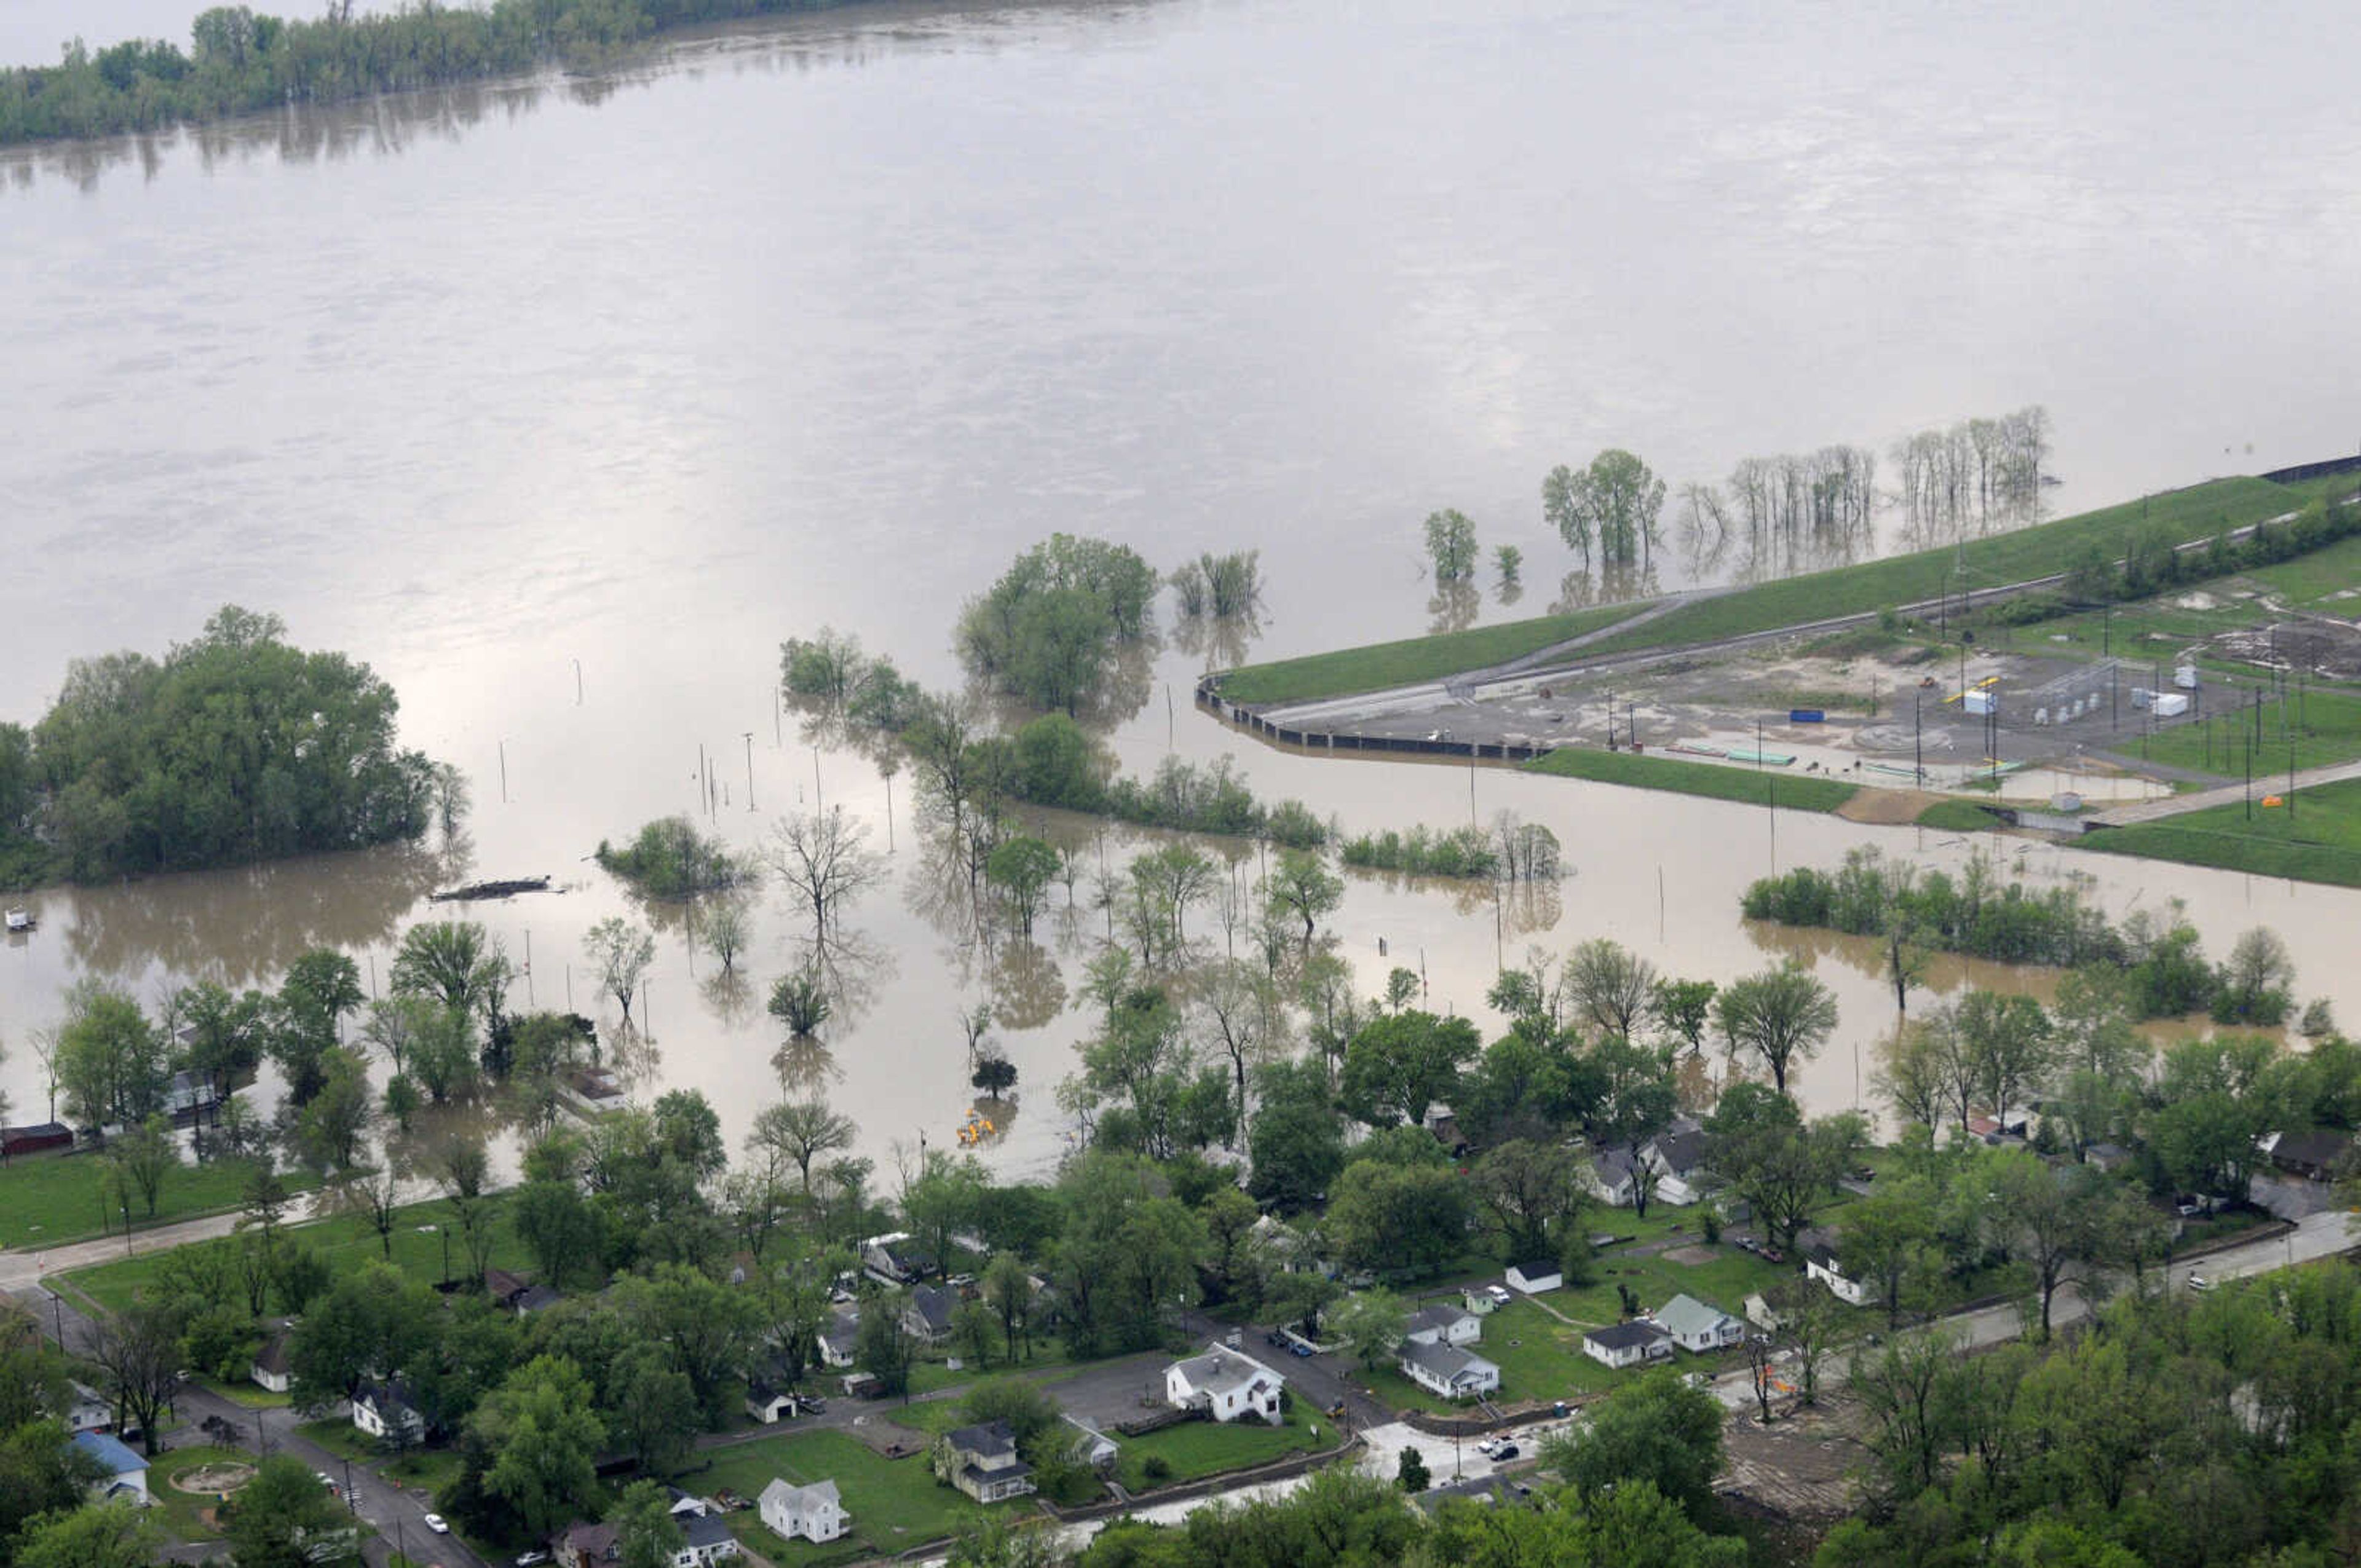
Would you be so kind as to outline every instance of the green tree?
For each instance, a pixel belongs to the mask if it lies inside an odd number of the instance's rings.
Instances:
[[[497,1013],[512,972],[500,945],[477,922],[429,922],[410,927],[405,933],[391,968],[390,981],[396,992],[436,997],[446,1006],[491,1015]]]
[[[1586,1420],[1564,1435],[1543,1440],[1543,1465],[1566,1477],[1576,1496],[1587,1503],[1620,1487],[1645,1481],[1700,1522],[1710,1516],[1713,1506],[1712,1486],[1722,1464],[1722,1408],[1708,1390],[1693,1387],[1675,1374],[1664,1370],[1619,1386],[1606,1399],[1589,1408]]]
[[[668,1475],[676,1471],[687,1461],[704,1417],[696,1392],[686,1376],[675,1368],[663,1344],[644,1339],[625,1351],[609,1373],[605,1383],[611,1392],[604,1409],[609,1435],[618,1446],[633,1456],[646,1475]]]
[[[1837,1026],[1838,1010],[1833,992],[1794,960],[1789,961],[1730,983],[1715,1001],[1715,1022],[1733,1050],[1743,1049],[1758,1055],[1772,1072],[1775,1089],[1784,1095],[1793,1065],[1816,1054]]]
[[[1273,1062],[1257,1069],[1256,1083],[1259,1109],[1249,1134],[1252,1196],[1290,1211],[1304,1209],[1327,1191],[1345,1163],[1343,1126],[1331,1101],[1322,1069],[1314,1062]]]
[[[1269,879],[1269,901],[1274,911],[1302,922],[1301,948],[1308,953],[1319,921],[1342,905],[1344,890],[1341,879],[1329,871],[1316,851],[1281,849]]]
[[[1477,546],[1474,523],[1465,514],[1452,508],[1431,512],[1424,523],[1425,541],[1436,582],[1452,582],[1472,576],[1477,557]]]
[[[592,970],[598,977],[601,992],[614,996],[621,1010],[626,1028],[631,1025],[631,1003],[654,958],[654,937],[614,916],[595,924],[585,936],[585,949]]]
[[[133,1499],[118,1498],[106,1502],[44,1515],[30,1524],[16,1541],[14,1558],[16,1568],[147,1568],[160,1559],[164,1540],[161,1530]]]
[[[863,1312],[857,1330],[853,1356],[856,1366],[878,1379],[884,1395],[890,1398],[906,1395],[917,1348],[902,1321],[900,1313],[881,1306]]]
[[[1406,1310],[1400,1298],[1389,1289],[1372,1287],[1353,1294],[1325,1317],[1330,1336],[1343,1343],[1367,1371],[1374,1371],[1392,1361],[1405,1338]]]
[[[619,1568],[671,1568],[675,1554],[686,1545],[686,1531],[671,1512],[671,1503],[664,1488],[653,1480],[638,1480],[623,1489],[608,1520],[617,1528],[616,1547]]]
[[[1399,1269],[1416,1276],[1435,1273],[1466,1250],[1470,1206],[1466,1182],[1447,1166],[1398,1166],[1363,1158],[1346,1167],[1337,1184],[1324,1229],[1343,1261],[1354,1267]]]
[[[117,1138],[109,1157],[130,1189],[139,1193],[147,1218],[155,1218],[161,1189],[168,1175],[180,1165],[179,1152],[170,1123],[160,1114],[150,1114],[139,1125]]]
[[[1427,1490],[1431,1485],[1431,1477],[1420,1450],[1413,1445],[1405,1445],[1400,1452],[1397,1468],[1397,1484],[1402,1491],[1414,1495]]]
[[[86,981],[67,992],[65,1020],[58,1030],[53,1070],[63,1094],[66,1112],[82,1128],[93,1132],[113,1122],[132,1126],[161,1108],[168,1077],[166,1044],[161,1031],[153,1026],[128,993]]]
[[[1481,1041],[1472,1022],[1464,1018],[1440,1018],[1431,1013],[1411,1010],[1379,1015],[1364,1024],[1346,1047],[1340,1092],[1341,1103],[1356,1118],[1371,1125],[1422,1123],[1430,1102],[1452,1101],[1461,1070],[1477,1058]]]
[[[1029,936],[1044,894],[1060,869],[1057,850],[1041,839],[1021,836],[1004,840],[993,850],[985,863],[986,881],[1000,892],[1019,931]]]
[[[544,1537],[577,1511],[592,1506],[596,1480],[595,1457],[607,1439],[604,1425],[595,1412],[589,1385],[573,1362],[543,1354],[514,1372],[478,1409],[468,1422],[470,1436],[494,1458],[484,1478],[485,1489],[506,1503],[528,1534]]]
[[[1557,1250],[1552,1243],[1578,1229],[1585,1198],[1580,1168],[1573,1153],[1560,1145],[1515,1139],[1484,1152],[1470,1173],[1477,1199],[1489,1214],[1510,1259],[1543,1257]]]
[[[226,1533],[236,1568],[317,1568],[320,1564],[346,1565],[361,1563],[366,1532],[317,1479],[308,1464],[288,1455],[275,1454],[259,1461],[255,1477],[238,1491],[228,1508]]]
[[[1587,469],[1577,472],[1557,469],[1544,482],[1544,510],[1570,549],[1582,549],[1587,567],[1589,543],[1595,538],[1602,563],[1611,566],[1652,560],[1653,544],[1661,536],[1659,521],[1666,488],[1643,462],[1629,452],[1610,448],[1598,454]]]

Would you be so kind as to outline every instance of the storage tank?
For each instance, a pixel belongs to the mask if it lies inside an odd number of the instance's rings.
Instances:
[[[2177,693],[2160,693],[2155,697],[2153,707],[2156,717],[2160,719],[2178,717],[2188,712],[2190,707],[2190,700],[2187,696]]]
[[[1993,713],[1996,706],[1996,696],[1990,691],[1970,690],[1964,696],[1964,710],[1971,714],[1982,716]]]
[[[2200,685],[2196,665],[2184,663],[2176,668],[2174,685],[2181,690],[2195,690]]]

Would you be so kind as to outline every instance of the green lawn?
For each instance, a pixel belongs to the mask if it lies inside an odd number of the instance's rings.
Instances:
[[[1649,601],[1635,601],[1485,627],[1240,667],[1221,676],[1221,693],[1232,701],[1257,705],[1315,699],[1428,681],[1499,663],[1621,621],[1647,608]]]
[[[1564,746],[1524,766],[1529,770],[1552,775],[1668,791],[1755,805],[1772,804],[1780,808],[1815,812],[1833,811],[1853,796],[1859,786],[1814,776],[1782,775],[1784,770],[1750,768],[1742,765],[1692,762],[1606,751],[1586,746]]]
[[[1135,1438],[1121,1439],[1115,1475],[1126,1488],[1135,1492],[1268,1463],[1290,1453],[1332,1446],[1338,1437],[1332,1420],[1293,1398],[1283,1425],[1273,1427],[1256,1420],[1233,1422],[1190,1421]],[[1145,1471],[1150,1455],[1162,1457],[1170,1470],[1160,1480],[1149,1481]]]
[[[122,1212],[106,1210],[103,1184],[105,1168],[103,1157],[93,1151],[24,1157],[0,1169],[0,1248],[46,1247],[123,1232]],[[133,1231],[238,1208],[251,1168],[237,1160],[203,1165],[182,1165],[169,1172],[159,1188],[157,1212],[151,1220],[136,1190],[130,1199]],[[281,1179],[292,1190],[313,1185],[311,1178],[288,1172]]]
[[[1952,799],[1936,801],[1921,811],[1914,820],[1917,826],[1949,831],[1979,831],[2001,826],[2001,819],[1989,809],[1973,802]]]
[[[2087,833],[2076,841],[2081,847],[2096,851],[2178,861],[2302,881],[2361,887],[2361,779],[2300,791],[2291,812],[2286,806],[2265,807],[2260,803],[2271,785],[2258,779],[2251,821],[2244,803],[2210,807],[2151,822]]]
[[[414,1280],[431,1285],[442,1277],[445,1254],[443,1226],[449,1226],[450,1269],[457,1277],[467,1271],[466,1249],[445,1203],[436,1200],[402,1207],[390,1237],[392,1261]],[[284,1234],[321,1252],[339,1277],[358,1267],[363,1262],[382,1256],[379,1237],[364,1214],[340,1214],[289,1227]],[[166,1252],[159,1251],[73,1271],[64,1277],[95,1302],[120,1310],[153,1280]],[[496,1237],[491,1255],[492,1265],[513,1269],[529,1268],[530,1255],[504,1224],[496,1223]]]
[[[2267,697],[2262,709],[2262,741],[2252,754],[2257,783],[2276,773],[2283,781],[2292,751],[2294,767],[2303,769],[2330,765],[2361,757],[2361,696],[2329,689],[2307,688],[2299,696],[2291,692],[2285,701],[2283,734],[2280,703]],[[2114,750],[2139,752],[2152,762],[2236,778],[2243,773],[2255,725],[2251,705],[2232,709],[2236,695],[2215,690],[2224,710],[2210,713],[2206,718],[2170,725],[2149,739],[2133,739],[2127,712],[2126,737]]]
[[[763,1528],[752,1508],[729,1515],[730,1526],[775,1563],[798,1567],[822,1563],[846,1561],[867,1554],[888,1555],[955,1532],[985,1516],[987,1510],[935,1479],[923,1454],[888,1461],[840,1431],[818,1431],[767,1439],[711,1452],[711,1467],[682,1481],[706,1496],[725,1487],[752,1500],[776,1476],[802,1486],[829,1477],[836,1482],[851,1520],[845,1540],[822,1548],[802,1541],[785,1543]],[[1013,1519],[1032,1511],[1030,1502],[1021,1499],[993,1506],[992,1515]]]

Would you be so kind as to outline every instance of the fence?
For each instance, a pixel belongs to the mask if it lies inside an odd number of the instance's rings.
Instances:
[[[1199,682],[1194,694],[1195,704],[1231,724],[1284,744],[1316,750],[1437,756],[1520,763],[1547,755],[1554,747],[1455,740],[1345,734],[1279,726],[1244,706],[1222,698],[1209,677]]]

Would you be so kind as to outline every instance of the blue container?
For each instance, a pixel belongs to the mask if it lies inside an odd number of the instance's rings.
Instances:
[[[1790,723],[1820,723],[1825,721],[1824,709],[1795,708],[1790,710],[1789,718]]]

